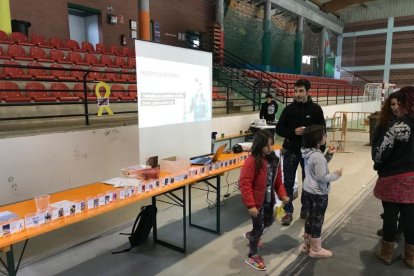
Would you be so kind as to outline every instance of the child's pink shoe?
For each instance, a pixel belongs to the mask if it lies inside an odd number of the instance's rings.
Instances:
[[[258,255],[255,255],[248,258],[245,260],[246,264],[250,265],[253,268],[260,271],[265,271],[267,267],[266,266],[262,257]]]

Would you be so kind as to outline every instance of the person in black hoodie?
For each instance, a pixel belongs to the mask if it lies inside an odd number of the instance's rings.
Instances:
[[[265,97],[266,101],[263,103],[262,103],[260,111],[260,119],[264,119],[268,122],[271,122],[275,120],[275,116],[277,112],[278,108],[278,105],[269,92]]]
[[[312,101],[309,92],[311,85],[307,79],[300,79],[295,82],[294,98],[294,102],[289,105],[285,108],[280,116],[276,129],[276,133],[280,136],[284,138],[282,154],[283,154],[283,162],[284,184],[288,195],[291,200],[284,206],[285,214],[281,221],[282,225],[288,226],[292,222],[293,206],[292,202],[293,198],[293,190],[297,168],[300,163],[302,170],[302,181],[305,177],[304,166],[304,162],[301,155],[302,139],[303,130],[308,126],[313,125],[326,125],[323,112],[320,106]],[[308,215],[306,200],[302,191],[301,202],[302,203],[300,217],[305,220]],[[322,152],[325,150],[322,147]]]

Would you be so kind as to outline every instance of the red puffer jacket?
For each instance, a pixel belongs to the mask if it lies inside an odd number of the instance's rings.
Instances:
[[[249,156],[246,160],[241,170],[240,177],[240,189],[242,196],[243,202],[248,209],[255,207],[258,209],[260,209],[264,201],[266,190],[267,164],[267,160],[263,159],[262,169],[260,171],[256,172],[255,160],[253,156]],[[274,183],[274,188],[279,198],[285,197],[287,195],[282,179],[281,166],[281,162],[279,162],[277,167],[275,180]],[[272,192],[272,202],[275,202],[274,195]]]

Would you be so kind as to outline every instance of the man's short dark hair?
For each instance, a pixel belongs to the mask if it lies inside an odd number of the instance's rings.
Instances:
[[[271,98],[272,100],[273,96],[269,93],[268,92],[265,96],[266,100],[267,98]]]
[[[302,137],[303,143],[303,147],[308,148],[316,148],[318,144],[322,141],[323,135],[326,133],[325,126],[321,125],[312,125],[305,128]]]
[[[304,86],[306,91],[309,91],[310,87],[311,89],[311,84],[309,80],[305,79],[298,79],[295,83],[294,87],[299,87]]]

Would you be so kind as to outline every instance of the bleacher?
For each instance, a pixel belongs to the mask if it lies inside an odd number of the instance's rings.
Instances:
[[[137,93],[135,67],[135,51],[125,47],[112,46],[107,47],[99,42],[94,49],[92,43],[82,41],[81,45],[76,41],[69,39],[65,41],[55,37],[47,39],[40,35],[33,34],[30,40],[22,33],[13,32],[10,36],[0,30],[0,97],[2,105],[19,104],[66,103],[77,103],[85,100],[84,81],[86,85],[86,95],[88,102],[96,101],[95,86],[97,82],[103,81],[109,84],[112,92],[110,98],[110,102],[129,102],[137,100]]]
[[[274,72],[270,72],[265,76],[259,71],[247,70],[246,76],[249,77],[258,78],[263,77],[267,78],[273,82],[273,86],[278,89],[278,91],[284,94],[288,98],[294,97],[294,83],[299,79],[303,78],[307,79],[311,82],[312,86],[310,94],[313,98],[320,97],[330,97],[363,96],[363,89],[359,86],[348,83],[346,80],[337,79],[322,77],[304,75],[280,73]]]

